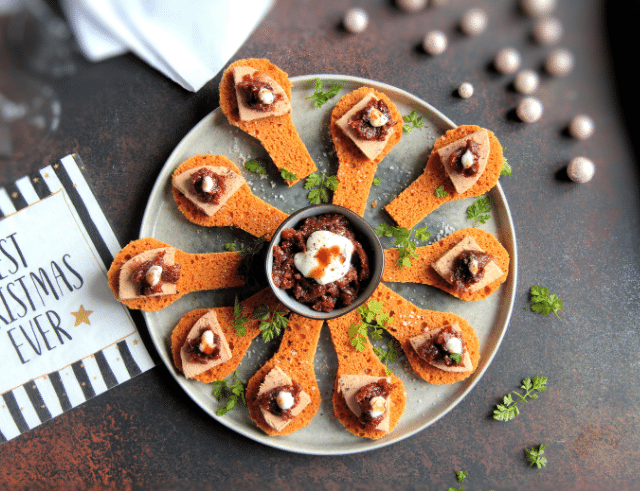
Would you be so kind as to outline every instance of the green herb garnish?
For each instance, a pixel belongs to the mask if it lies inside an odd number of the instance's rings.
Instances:
[[[402,117],[405,124],[403,124],[403,131],[408,133],[412,132],[414,128],[422,128],[424,124],[424,117],[418,115],[414,109],[410,114]]]
[[[242,305],[240,303],[236,295],[234,305],[234,325],[236,332],[239,337],[245,336],[247,332],[244,324],[250,320],[248,318],[242,315],[243,311]]]
[[[379,186],[381,182],[381,181],[380,177],[375,177],[373,180],[372,184],[375,186]]]
[[[500,173],[500,176],[511,176],[512,174],[512,169],[510,165],[509,165],[506,157],[504,157],[503,160],[503,166]]]
[[[268,342],[277,336],[279,336],[284,328],[288,325],[288,317],[286,317],[287,313],[284,311],[280,311],[276,308],[272,311],[265,305],[260,306],[254,311],[253,318],[260,321],[258,326],[261,332],[261,335],[264,342]]]
[[[263,164],[259,161],[255,159],[251,159],[244,163],[246,169],[251,172],[253,173],[260,174],[265,174],[267,173],[266,169]]]
[[[337,84],[333,86],[326,92],[322,92],[322,80],[318,79],[315,79],[314,88],[314,93],[305,99],[313,99],[315,108],[319,108],[326,103],[337,94],[344,84]]]
[[[456,477],[458,481],[458,482],[463,483],[468,475],[466,472],[462,471],[455,471]]]
[[[224,380],[211,382],[214,387],[214,396],[218,402],[225,402],[225,404],[217,409],[215,414],[218,416],[224,415],[236,406],[239,400],[246,405],[245,392],[244,386],[242,382],[238,377],[236,372],[234,372],[230,381]],[[235,382],[231,384],[230,382]]]
[[[387,375],[391,375],[392,373],[388,367],[388,363],[395,363],[398,358],[398,352],[394,340],[390,340],[387,344],[387,349],[380,347],[373,347],[373,351],[379,359],[385,366],[385,371]]]
[[[285,167],[281,170],[281,175],[283,179],[290,181],[295,181],[298,179],[296,174],[288,170],[285,165]]]
[[[462,358],[460,354],[458,353],[448,353],[448,357],[456,363],[456,364],[460,364],[462,362]]]
[[[231,242],[229,243],[225,243],[224,246],[225,251],[234,252],[237,250],[237,245],[235,242]]]
[[[382,340],[382,329],[393,319],[389,314],[382,311],[382,302],[372,300],[357,308],[361,318],[358,324],[351,324],[348,333],[351,338],[350,344],[358,351],[362,351],[367,343],[368,330],[371,329],[371,337],[375,340]]]
[[[447,196],[447,193],[444,188],[444,185],[440,185],[435,191],[434,194],[436,197],[443,198]]]
[[[538,286],[532,286],[530,290],[531,296],[531,300],[533,303],[530,310],[547,315],[553,312],[560,320],[562,320],[557,312],[563,309],[562,300],[555,294],[550,294],[549,288]]]
[[[411,266],[411,258],[418,258],[416,251],[417,243],[410,239],[415,232],[415,238],[419,241],[425,241],[429,239],[430,234],[427,230],[427,226],[417,229],[408,229],[404,227],[394,226],[383,223],[374,229],[378,236],[383,237],[395,237],[394,244],[398,250],[399,256],[397,260],[397,265],[400,270],[405,266]]]
[[[493,412],[493,418],[500,421],[508,421],[512,419],[520,413],[518,406],[518,402],[527,402],[527,396],[531,399],[537,399],[539,395],[535,392],[543,392],[547,390],[546,384],[549,378],[538,376],[532,378],[527,378],[522,381],[521,389],[525,390],[524,395],[515,390],[503,397],[503,404],[498,404]],[[519,400],[514,400],[511,394],[515,394]]]
[[[467,219],[474,220],[474,228],[478,223],[485,224],[487,220],[492,216],[490,215],[491,209],[491,203],[489,198],[486,196],[479,199],[473,204],[467,208]]]
[[[304,188],[309,189],[308,198],[311,204],[329,203],[329,195],[328,190],[335,191],[337,190],[339,183],[337,176],[328,176],[324,173],[320,174],[315,173],[308,176],[305,180]]]
[[[525,455],[531,466],[535,465],[538,469],[547,465],[547,459],[543,456],[544,450],[548,445],[546,444],[541,444],[537,450],[535,447],[529,449],[525,449]]]

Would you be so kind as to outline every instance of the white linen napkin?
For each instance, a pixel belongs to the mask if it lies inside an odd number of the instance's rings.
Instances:
[[[98,61],[130,51],[186,89],[195,92],[218,73],[244,42],[271,7],[273,0],[62,0],[62,7],[83,53],[90,61]]]

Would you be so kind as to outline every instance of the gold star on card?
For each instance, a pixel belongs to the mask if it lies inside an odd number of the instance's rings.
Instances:
[[[89,310],[85,310],[82,304],[77,312],[71,312],[71,315],[75,316],[76,320],[75,321],[74,327],[76,327],[85,322],[87,325],[91,325],[89,318],[89,316],[94,312]]]

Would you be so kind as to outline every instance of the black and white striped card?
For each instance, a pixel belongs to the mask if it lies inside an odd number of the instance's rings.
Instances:
[[[107,272],[115,255],[121,248],[81,170],[82,163],[77,155],[70,155],[32,175],[26,176],[0,189],[0,355],[3,367],[0,373],[0,443],[9,440],[154,366],[127,309],[115,300],[108,287]]]

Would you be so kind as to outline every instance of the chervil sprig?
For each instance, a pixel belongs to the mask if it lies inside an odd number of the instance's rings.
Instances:
[[[393,319],[390,315],[382,310],[382,302],[371,300],[357,309],[360,316],[360,320],[358,324],[351,324],[348,333],[351,338],[350,344],[358,351],[362,351],[366,345],[369,328],[371,331],[371,337],[375,340],[382,340],[382,329]]]
[[[410,114],[402,117],[405,124],[403,124],[403,131],[408,133],[412,132],[414,128],[422,128],[424,124],[424,117],[418,115],[414,109]]]
[[[285,180],[291,181],[295,181],[298,179],[296,174],[295,173],[288,170],[285,165],[285,167],[281,170],[281,177]]]
[[[535,447],[525,449],[525,455],[531,466],[535,465],[538,469],[547,465],[547,459],[543,456],[544,450],[548,445],[546,444],[541,444],[537,450]]]
[[[339,183],[337,176],[329,176],[324,173],[320,174],[315,173],[308,176],[305,180],[304,188],[310,190],[308,194],[308,198],[311,204],[329,203],[329,195],[328,190],[335,191],[337,190]]]
[[[444,185],[440,185],[434,192],[434,194],[436,197],[443,198],[447,196],[447,193],[444,188]]]
[[[468,475],[469,474],[464,471],[455,471],[456,477],[458,481],[458,482],[463,483],[468,476]]]
[[[239,400],[246,405],[245,390],[243,383],[238,377],[236,372],[234,372],[230,381],[224,380],[211,382],[214,387],[214,396],[218,402],[224,402],[224,405],[220,407],[216,410],[216,415],[220,416],[224,415],[236,406]]]
[[[253,318],[260,321],[258,326],[261,332],[261,335],[264,342],[268,342],[280,335],[282,331],[288,324],[288,319],[286,311],[279,311],[276,307],[272,312],[267,305],[260,306],[254,311]]]
[[[265,174],[267,173],[266,169],[263,164],[259,161],[255,159],[251,159],[247,161],[246,161],[244,165],[247,170],[253,173],[260,174]]]
[[[512,169],[510,165],[509,165],[506,157],[504,157],[503,160],[503,166],[500,173],[500,176],[511,176],[512,174]]]
[[[243,316],[243,310],[242,306],[239,301],[236,295],[234,305],[234,327],[238,336],[241,337],[245,336],[247,332],[244,324],[250,320],[247,317]]]
[[[474,228],[478,223],[485,224],[488,219],[490,219],[491,205],[490,199],[486,196],[479,199],[467,208],[467,219],[474,220]]]
[[[315,108],[319,108],[326,103],[337,94],[344,84],[337,84],[331,87],[328,91],[324,92],[322,90],[322,79],[316,79],[314,83],[314,91],[312,95],[305,99],[313,99]]]
[[[411,258],[418,258],[416,251],[417,245],[415,241],[411,240],[414,233],[415,237],[418,241],[425,241],[429,239],[430,234],[427,230],[427,226],[417,229],[408,229],[404,227],[396,226],[392,226],[386,223],[383,223],[374,229],[378,236],[383,237],[395,237],[394,245],[397,249],[399,254],[397,261],[397,265],[400,270],[405,266],[411,266]]]
[[[398,352],[394,340],[390,340],[387,344],[387,349],[377,346],[373,347],[374,352],[379,359],[385,366],[385,371],[387,375],[391,375],[391,371],[388,367],[388,363],[395,363],[398,358]]]
[[[550,294],[550,290],[546,287],[536,286],[532,286],[530,290],[532,304],[530,309],[536,312],[548,315],[553,312],[557,316],[559,320],[562,320],[557,312],[563,309],[562,300],[555,294]]]
[[[538,399],[538,393],[546,391],[548,378],[540,376],[536,376],[532,378],[527,378],[522,381],[521,389],[525,390],[524,394],[514,391],[503,397],[503,404],[498,404],[493,412],[493,418],[500,421],[508,421],[514,418],[520,413],[518,406],[518,402],[528,402],[526,398],[534,399]],[[514,400],[512,394],[515,394],[518,400]]]
[[[231,243],[226,243],[224,244],[224,248],[225,250],[230,252],[234,252],[237,250],[237,246],[236,242],[229,242]]]

